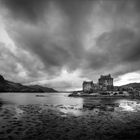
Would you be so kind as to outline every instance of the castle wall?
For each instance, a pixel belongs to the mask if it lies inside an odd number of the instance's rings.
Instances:
[[[99,85],[102,90],[113,90],[113,79],[110,74],[108,75],[103,76],[102,74],[98,81]]]
[[[83,92],[88,93],[92,93],[93,91],[94,86],[93,82],[85,82],[84,80],[83,85]]]

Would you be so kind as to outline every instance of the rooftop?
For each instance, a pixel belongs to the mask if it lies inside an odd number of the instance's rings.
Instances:
[[[93,81],[84,81],[83,84],[93,84]]]
[[[101,74],[100,79],[108,79],[112,78],[110,74],[106,75],[102,75]]]

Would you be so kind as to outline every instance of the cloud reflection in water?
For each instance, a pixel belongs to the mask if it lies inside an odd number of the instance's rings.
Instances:
[[[120,100],[119,104],[119,108],[120,108],[124,111],[130,111],[135,112],[140,111],[140,102],[136,101]]]

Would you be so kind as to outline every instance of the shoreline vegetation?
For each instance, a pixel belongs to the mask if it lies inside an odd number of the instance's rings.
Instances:
[[[72,92],[70,95],[69,93],[69,97],[90,97],[98,99],[111,98],[121,98],[132,99],[136,99],[134,98],[140,99],[140,98],[139,94],[136,94],[135,96],[135,92],[130,92],[132,93],[126,92],[124,93],[123,91],[119,92],[113,91],[101,91],[94,93],[85,93],[82,91],[76,91]]]

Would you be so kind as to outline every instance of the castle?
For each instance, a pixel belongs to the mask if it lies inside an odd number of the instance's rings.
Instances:
[[[113,79],[110,74],[108,75],[101,75],[101,76],[98,80],[99,87],[103,90],[113,90]]]
[[[88,81],[90,82],[84,81],[83,84],[83,92],[85,93],[89,93],[93,92],[94,86],[93,81]]]
[[[90,93],[98,91],[109,91],[113,90],[114,86],[113,88],[113,79],[110,74],[108,75],[101,75],[99,79],[98,78],[98,83],[96,84],[97,83],[93,83],[93,81],[89,81],[88,83],[88,81],[84,81],[83,84],[83,92],[86,93]]]

